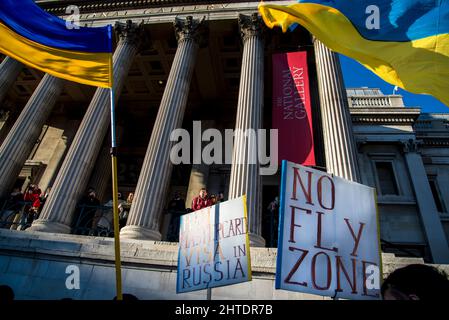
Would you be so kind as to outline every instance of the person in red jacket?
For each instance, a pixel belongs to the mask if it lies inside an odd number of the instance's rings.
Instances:
[[[33,221],[38,217],[39,211],[41,204],[40,199],[41,191],[37,185],[31,184],[27,188],[25,192],[23,200],[30,203],[32,205],[27,204],[24,211],[26,212],[25,221],[20,223],[22,224],[21,230],[30,226]]]
[[[207,190],[205,188],[201,188],[200,191],[199,196],[195,197],[192,202],[192,208],[191,206],[192,211],[196,211],[213,205],[212,199],[208,196]]]

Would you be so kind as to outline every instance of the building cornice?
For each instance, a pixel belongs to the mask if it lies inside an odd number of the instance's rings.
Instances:
[[[74,5],[78,6],[81,12],[85,13],[89,12],[108,11],[127,9],[147,8],[156,7],[165,7],[191,5],[209,5],[220,4],[230,2],[234,3],[243,2],[259,2],[259,0],[235,0],[231,1],[217,0],[145,0],[129,0],[125,1],[115,0],[43,0],[37,0],[36,3],[44,9],[54,14],[59,15],[65,14],[65,8],[69,5]]]
[[[423,141],[423,145],[424,145],[428,147],[449,147],[449,137],[433,137],[423,136],[417,135],[417,138]]]
[[[420,109],[414,108],[395,108],[384,107],[380,108],[350,108],[350,112],[353,124],[400,124],[413,125],[418,118],[421,112]]]

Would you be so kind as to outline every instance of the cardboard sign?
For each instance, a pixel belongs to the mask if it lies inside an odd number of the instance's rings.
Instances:
[[[347,299],[379,299],[381,270],[381,266],[377,211],[375,189],[356,183],[313,169],[289,162],[283,161],[282,168],[279,239],[275,288]]]
[[[178,262],[177,283],[177,293],[186,292],[234,284],[252,280],[250,257],[246,196],[224,202],[192,213],[181,216],[180,228]]]

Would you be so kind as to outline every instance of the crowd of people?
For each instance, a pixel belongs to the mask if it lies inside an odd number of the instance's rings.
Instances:
[[[47,199],[52,188],[48,188],[43,193],[37,184],[29,183],[23,193],[19,187],[13,189],[7,202],[0,213],[0,227],[6,227],[15,230],[24,230],[31,226],[32,222],[38,218]],[[106,235],[113,230],[113,201],[111,200],[101,205],[100,201],[97,196],[96,191],[92,188],[88,188],[86,193],[79,202],[77,208],[71,227],[74,229],[74,233],[89,235],[94,235],[99,234]],[[126,225],[127,220],[134,195],[133,193],[129,193],[126,200],[122,198],[122,194],[118,192],[119,202],[118,208],[119,214],[119,222],[120,228]]]
[[[101,205],[100,201],[97,197],[96,191],[92,188],[89,188],[85,195],[81,200],[78,206],[78,208],[72,227],[74,229],[75,233],[89,235],[97,235],[108,236],[112,234],[114,226],[113,223],[113,201],[112,199]],[[126,223],[134,196],[134,193],[130,192],[125,201],[121,192],[118,192],[118,202],[119,224],[120,229],[126,225]]]
[[[198,196],[194,197],[191,203],[191,206],[186,208],[186,204],[185,199],[181,196],[179,192],[175,192],[173,199],[169,202],[167,211],[171,216],[171,217],[167,233],[167,241],[178,241],[179,235],[180,217],[184,214],[200,210],[207,207],[212,206],[216,204],[224,201],[224,195],[222,191],[217,194],[209,194],[206,188],[201,188],[199,192]]]
[[[89,187],[87,191],[78,204],[71,226],[74,234],[91,235],[111,236],[113,231],[113,200],[110,200],[102,205],[94,188]],[[31,226],[32,222],[38,218],[41,211],[50,192],[50,187],[43,193],[37,184],[30,183],[22,193],[19,188],[15,188],[10,196],[9,202],[10,204],[7,217],[0,217],[2,224],[7,223],[11,229],[19,230],[23,230]],[[177,241],[179,229],[179,221],[181,215],[208,207],[224,201],[224,195],[222,191],[217,194],[209,194],[206,188],[201,188],[199,192],[198,196],[194,197],[190,207],[186,207],[185,200],[178,191],[169,203],[167,212],[171,214],[171,219],[168,232],[168,241]],[[120,229],[126,225],[129,213],[134,197],[134,193],[130,192],[125,200],[122,193],[118,192],[118,199],[119,223]]]

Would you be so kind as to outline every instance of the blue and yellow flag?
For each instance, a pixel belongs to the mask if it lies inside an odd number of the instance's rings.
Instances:
[[[0,52],[5,54],[31,67],[41,70],[57,77],[84,84],[107,88],[112,87],[112,27],[90,28],[81,27],[77,28],[68,28],[64,20],[47,13],[36,5],[33,0],[0,0]]]
[[[331,49],[357,60],[384,80],[411,92],[431,94],[449,106],[449,0],[300,0],[288,6],[260,3],[259,10],[268,27],[280,26],[284,31],[297,23],[303,26]]]

